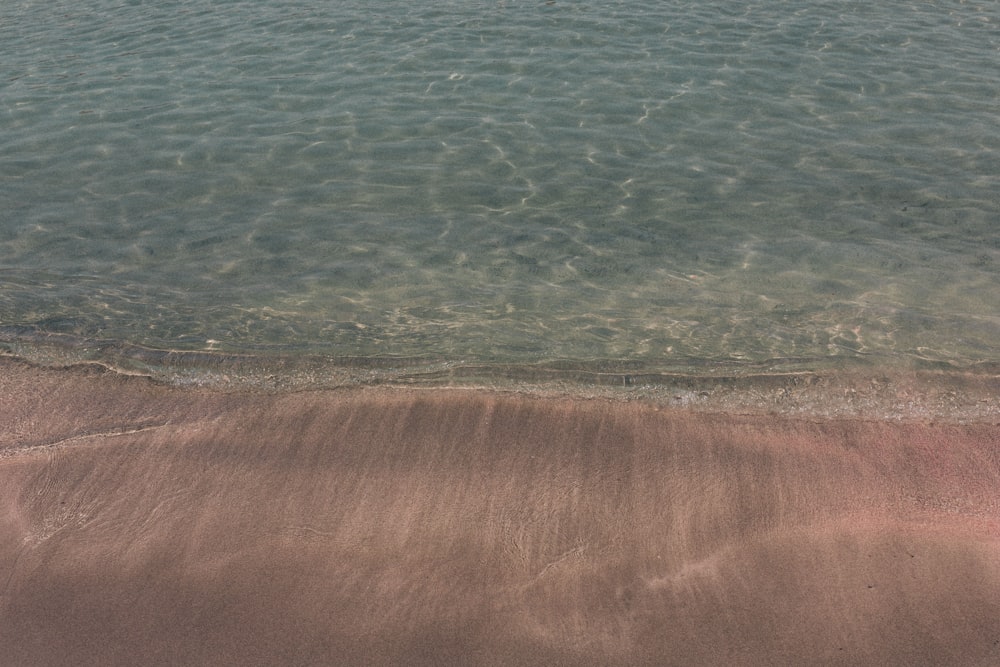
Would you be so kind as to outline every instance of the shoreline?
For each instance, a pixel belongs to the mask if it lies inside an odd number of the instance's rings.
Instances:
[[[241,391],[172,386],[90,364],[55,370],[0,356],[0,487],[0,563],[8,574],[0,598],[0,644],[13,662],[36,665],[77,664],[631,664],[984,664],[1000,660],[1000,427],[994,419],[971,422],[708,411],[653,401],[448,387],[371,386],[301,391]]]
[[[982,361],[964,366],[907,363],[901,366],[864,358],[778,359],[755,361],[719,360],[675,360],[656,365],[641,361],[616,360],[513,362],[487,362],[439,357],[343,357],[306,354],[157,349],[126,342],[42,332],[32,327],[0,326],[0,363],[24,363],[41,368],[64,369],[99,367],[120,375],[146,377],[159,384],[181,388],[198,388],[228,393],[277,393],[364,389],[465,389],[548,397],[583,398],[644,402],[702,412],[729,414],[763,414],[806,417],[966,423],[1000,423],[1000,362]]]

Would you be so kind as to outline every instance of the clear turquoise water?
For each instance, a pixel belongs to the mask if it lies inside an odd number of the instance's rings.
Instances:
[[[431,3],[363,2],[21,0],[0,4],[0,344],[21,353],[53,332],[82,347],[110,340],[157,349],[372,358],[433,358],[449,364],[623,363],[634,369],[699,368],[716,364],[831,366],[858,364],[958,367],[1000,362],[1000,4],[992,2],[705,2],[444,1]]]

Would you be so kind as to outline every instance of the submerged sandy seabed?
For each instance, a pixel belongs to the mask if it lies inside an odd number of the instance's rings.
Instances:
[[[660,402],[541,396],[461,388],[364,388],[273,393],[173,387],[91,365],[51,370],[0,356],[0,647],[10,665],[221,664],[690,665],[698,664],[987,665],[1000,663],[1000,428],[994,420],[867,419],[697,411]]]

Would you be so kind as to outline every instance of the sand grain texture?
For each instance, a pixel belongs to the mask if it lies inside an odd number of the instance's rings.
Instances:
[[[0,358],[0,649],[9,665],[344,664],[622,665],[773,664],[1000,665],[1000,429],[995,425],[932,424],[700,414],[643,403],[534,397],[469,390],[393,389],[254,394],[171,388],[93,368],[43,369]]]

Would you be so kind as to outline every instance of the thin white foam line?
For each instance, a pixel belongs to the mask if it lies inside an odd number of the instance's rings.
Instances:
[[[103,437],[114,437],[131,435],[157,429],[166,426],[170,422],[165,422],[126,430],[114,430],[80,434],[52,442],[23,445],[17,445],[0,451],[0,459],[12,457],[20,454],[33,452],[39,450],[60,448],[72,445],[74,442]]]

